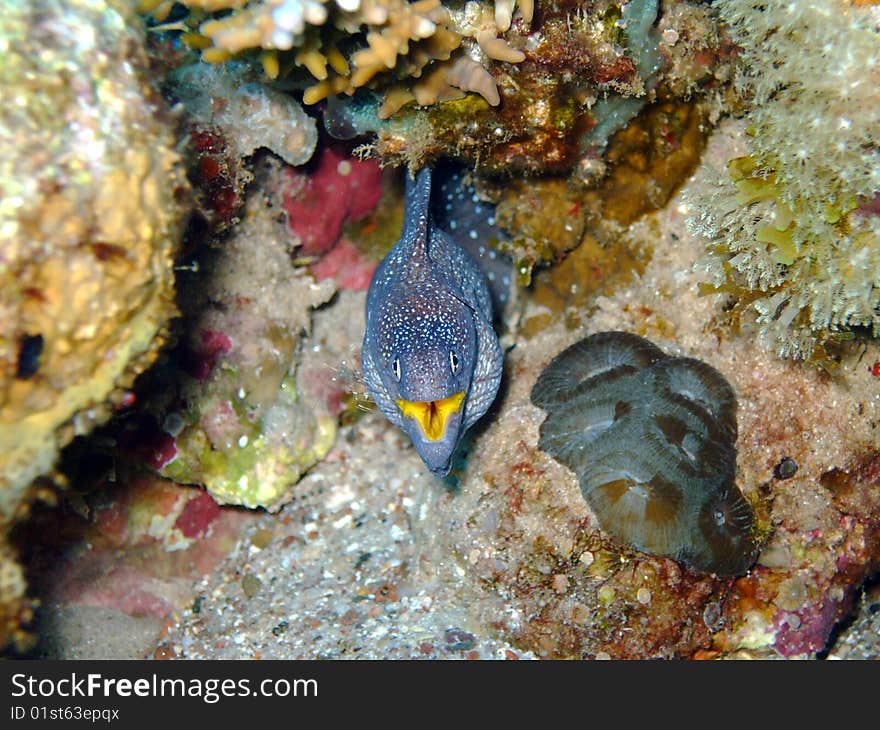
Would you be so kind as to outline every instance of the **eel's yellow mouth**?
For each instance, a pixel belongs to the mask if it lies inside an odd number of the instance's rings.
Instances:
[[[458,412],[463,402],[465,393],[461,391],[443,399],[426,402],[413,402],[402,399],[397,400],[397,404],[403,416],[415,419],[419,424],[427,440],[432,441],[438,441],[443,438],[449,417]]]

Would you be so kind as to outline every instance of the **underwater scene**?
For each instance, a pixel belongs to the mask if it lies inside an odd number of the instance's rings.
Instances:
[[[86,0],[0,0],[0,651],[8,659],[878,659],[880,651],[880,8],[878,0]]]

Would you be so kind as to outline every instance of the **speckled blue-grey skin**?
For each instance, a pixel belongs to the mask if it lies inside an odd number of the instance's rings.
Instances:
[[[434,168],[433,174],[431,214],[436,225],[472,257],[486,278],[492,299],[493,312],[496,318],[501,317],[511,297],[514,268],[511,257],[498,249],[502,243],[510,239],[497,223],[494,205],[479,198],[473,186],[467,182],[467,168],[449,161],[443,161]]]
[[[429,206],[431,183],[431,168],[423,168],[414,179],[407,175],[405,218],[401,238],[376,270],[367,295],[365,333],[362,350],[362,368],[368,390],[385,417],[409,435],[417,452],[434,475],[445,476],[449,471],[453,454],[463,434],[487,411],[496,396],[502,374],[502,352],[492,325],[492,303],[486,280],[473,259],[432,222]],[[463,406],[449,417],[441,439],[428,440],[416,419],[404,416],[397,404],[399,400],[424,403],[440,400],[464,392]]]

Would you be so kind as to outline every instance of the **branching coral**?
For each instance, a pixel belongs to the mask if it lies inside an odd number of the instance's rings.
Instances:
[[[412,170],[441,157],[456,157],[491,174],[568,172],[583,158],[597,159],[610,137],[663,92],[668,96],[701,96],[719,80],[714,70],[720,60],[714,13],[689,0],[597,0],[587,3],[545,1],[538,13],[532,0],[182,0],[184,15],[168,16],[170,2],[142,0],[141,7],[161,22],[155,29],[181,32],[182,43],[201,52],[202,60],[217,63],[235,59],[253,62],[282,91],[302,90],[305,105],[327,100],[324,122],[331,134],[345,139],[376,134],[364,149],[392,165],[407,164]],[[685,51],[699,37],[692,56]]]
[[[453,12],[439,0],[275,0],[183,0],[191,12],[184,22],[167,26],[185,30],[183,41],[201,50],[203,60],[217,63],[247,51],[259,51],[266,74],[271,78],[288,75],[298,67],[305,69],[313,82],[305,91],[304,102],[311,105],[333,94],[353,94],[355,90],[367,86],[385,86],[404,79],[405,83],[389,91],[389,100],[382,110],[386,117],[413,99],[422,105],[455,98],[470,90],[482,94],[490,104],[498,105],[499,97],[495,81],[485,66],[492,60],[516,63],[524,59],[522,51],[511,48],[499,35],[510,28],[515,7],[515,0],[501,0],[491,9],[477,2],[468,2],[462,10]],[[164,21],[174,4],[165,0],[142,0],[141,9]],[[533,0],[520,1],[520,14],[528,25],[534,10]],[[467,53],[474,57],[466,67],[461,64]]]
[[[840,0],[800,4],[774,1],[721,0],[716,4],[735,41],[742,47],[737,87],[749,104],[750,156],[731,162],[732,181],[694,219],[695,228],[712,240],[709,266],[716,289],[736,296],[740,311],[750,310],[756,317],[764,343],[783,356],[802,358],[820,357],[822,343],[854,328],[868,328],[876,337],[880,332],[880,219],[871,206],[880,193],[880,108],[876,91],[880,82],[880,39],[877,7],[854,7]]]
[[[385,123],[377,122],[408,101],[408,96],[386,100],[372,122],[360,113],[358,132],[378,132],[375,152],[388,161],[416,168],[441,155],[461,158],[489,173],[509,174],[517,170],[531,173],[568,172],[585,154],[595,158],[612,134],[624,126],[653,96],[662,59],[655,27],[660,3],[605,0],[576,6],[547,2],[532,25],[516,21],[504,35],[503,46],[500,38],[492,37],[496,22],[488,9],[474,2],[467,3],[462,13],[452,12],[454,21],[465,37],[453,78],[467,78],[469,83],[484,86],[487,69],[501,104],[491,109],[478,99],[468,98],[431,108],[406,107]],[[513,64],[499,62],[491,57],[517,60],[521,51],[523,59]],[[449,75],[440,78],[440,91],[445,93]],[[482,89],[480,93],[491,103],[494,97]],[[346,106],[358,105],[357,99]]]

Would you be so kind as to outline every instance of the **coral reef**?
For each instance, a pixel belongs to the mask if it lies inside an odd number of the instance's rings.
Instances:
[[[638,550],[674,558],[690,567],[723,575],[745,573],[758,551],[754,538],[754,513],[735,483],[736,398],[730,385],[714,368],[696,359],[667,357],[649,341],[623,331],[593,334],[559,353],[538,378],[531,392],[531,402],[549,412],[540,429],[539,447],[576,472],[584,497],[606,531]]]
[[[608,541],[600,532],[600,518],[585,504],[573,474],[537,449],[544,414],[529,403],[528,392],[550,355],[581,337],[559,321],[518,344],[507,357],[512,378],[497,415],[480,436],[456,493],[428,492],[416,523],[424,563],[431,554],[443,568],[424,568],[434,573],[459,569],[477,595],[463,591],[460,600],[473,607],[472,622],[478,636],[504,636],[518,647],[546,657],[751,656],[810,656],[822,650],[839,621],[878,562],[878,504],[870,480],[876,477],[877,412],[876,381],[871,371],[879,349],[873,342],[864,356],[853,347],[839,364],[836,379],[767,356],[757,343],[716,336],[708,327],[718,310],[709,298],[700,296],[694,263],[701,254],[702,242],[688,232],[682,198],[706,186],[714,164],[737,149],[729,124],[708,149],[710,163],[665,210],[631,226],[634,237],[653,240],[653,257],[637,280],[593,301],[588,327],[595,330],[627,330],[663,343],[678,343],[674,353],[711,361],[736,390],[738,403],[737,482],[754,510],[761,551],[755,564],[743,578],[712,578],[682,569],[671,561],[634,553]],[[799,466],[787,479],[774,479],[774,470],[787,457]]]
[[[632,328],[684,353],[713,361],[736,388],[739,401],[739,480],[749,500],[771,501],[770,514],[755,509],[762,530],[771,522],[778,528],[748,575],[738,580],[713,578],[682,569],[671,560],[634,553],[604,538],[572,475],[536,448],[543,412],[529,404],[529,390],[553,353],[579,337],[559,324],[517,344],[508,357],[509,385],[494,419],[476,436],[458,491],[449,491],[430,478],[405,436],[373,412],[344,427],[331,453],[299,482],[297,497],[277,515],[261,517],[254,530],[271,532],[271,544],[257,553],[245,539],[222,571],[205,579],[197,589],[205,598],[200,611],[183,611],[164,644],[186,658],[374,658],[687,657],[812,655],[821,649],[861,583],[878,566],[877,523],[876,460],[853,457],[876,443],[876,378],[870,372],[879,350],[874,344],[860,363],[855,355],[842,364],[837,381],[768,356],[755,344],[707,336],[705,329],[715,311],[710,299],[698,296],[698,278],[691,269],[702,247],[686,230],[679,196],[670,208],[635,228],[638,235],[655,238],[655,258],[638,281],[597,302],[595,328]],[[364,296],[349,291],[347,300],[315,315],[357,319]],[[786,480],[773,477],[785,457],[799,464]],[[243,575],[252,574],[263,588],[256,595],[245,592]],[[728,136],[715,143],[714,156],[730,153]],[[847,465],[823,478],[832,465]],[[210,610],[230,604],[235,610]]]
[[[858,594],[857,588],[875,577],[880,565],[880,530],[877,519],[880,502],[876,488],[880,474],[880,455],[869,447],[863,454],[852,457],[843,465],[822,470],[821,466],[798,485],[779,491],[778,501],[787,503],[774,506],[774,520],[780,524],[759,559],[759,564],[749,575],[738,580],[730,597],[731,616],[727,630],[713,639],[714,651],[764,652],[771,650],[783,656],[813,656],[827,649],[832,630],[850,614]],[[795,510],[790,500],[798,500],[808,509]]]
[[[41,99],[23,126],[27,104],[0,111],[34,186],[7,190],[10,168],[0,163],[1,213],[38,201],[25,230],[41,251],[74,239],[49,284],[30,276],[50,269],[35,257],[10,273],[0,304],[17,329],[0,338],[8,383],[59,404],[87,366],[108,385],[47,430],[51,451],[120,404],[112,423],[67,447],[59,467],[70,486],[56,495],[37,483],[0,492],[17,532],[0,543],[0,641],[18,640],[33,610],[11,543],[30,556],[46,632],[75,632],[109,618],[143,637],[127,649],[142,657],[162,629],[155,658],[485,658],[810,657],[822,654],[880,564],[879,343],[827,346],[877,327],[876,47],[880,5],[852,0],[816,2],[549,0],[536,8],[527,0],[140,0],[152,23],[151,72],[180,104],[176,119],[198,210],[184,236],[175,343],[134,386],[131,379],[152,360],[169,313],[172,245],[187,184],[141,75],[141,38],[124,27],[122,3],[106,0],[63,4],[44,0],[3,16],[15,38],[2,63],[10,88]],[[513,260],[517,283],[533,285],[504,312],[504,383],[487,414],[461,441],[444,481],[431,476],[410,440],[364,400],[359,377],[367,280],[402,228],[402,175],[379,164],[418,167],[449,156],[466,163],[465,188],[443,190],[433,209],[463,239],[485,236]],[[78,61],[90,61],[99,78],[55,60],[59,27]],[[115,179],[115,172],[147,142],[146,160],[167,162]],[[608,503],[625,504],[676,530],[649,530]],[[84,158],[56,174],[54,138]],[[786,355],[824,360],[824,372],[768,355],[761,342]],[[18,220],[0,216],[0,274],[8,262],[6,236]],[[664,496],[637,506],[631,476]],[[55,497],[59,506],[21,519],[33,499]],[[51,656],[87,656],[50,634]],[[705,145],[722,109],[747,115],[744,123],[726,119]],[[312,114],[342,145],[315,138]],[[92,656],[127,650],[93,638]],[[79,276],[85,251],[102,278]],[[103,218],[77,233],[80,219],[99,207]],[[583,361],[597,358],[602,372],[584,380]],[[268,112],[268,124],[246,124],[249,112]],[[713,540],[719,512],[730,540]],[[433,434],[443,402],[424,417]],[[45,61],[54,80],[33,86]],[[218,569],[242,524],[247,531]],[[96,189],[101,205],[77,191]]]
[[[756,327],[764,346],[785,357],[826,360],[826,344],[857,332],[880,333],[880,218],[872,207],[880,192],[880,150],[876,133],[880,120],[876,94],[876,70],[880,56],[877,6],[856,7],[840,0],[795,5],[779,0],[758,3],[745,0],[720,0],[715,5],[740,49],[736,87],[746,100],[749,129],[749,155],[730,162],[730,181],[719,181],[719,190],[701,201],[693,226],[710,241],[708,267],[712,288],[735,301],[731,316],[736,324]]]
[[[711,12],[697,3],[607,0],[586,4],[546,2],[536,15],[533,1],[516,4],[509,0],[458,2],[386,0],[269,0],[205,2],[184,1],[185,16],[156,28],[180,32],[182,40],[210,63],[257,61],[264,75],[286,91],[304,88],[303,101],[311,105],[327,98],[325,121],[328,131],[342,139],[373,133],[378,137],[367,146],[386,162],[415,169],[442,156],[455,156],[493,173],[567,171],[584,157],[596,157],[614,133],[623,128],[662,87],[665,94],[688,98],[703,93],[725,75]],[[143,0],[140,6],[160,21],[167,19],[171,3]]]
[[[289,165],[302,165],[310,159],[317,145],[318,135],[314,119],[307,115],[295,99],[259,82],[257,73],[248,64],[236,63],[213,65],[202,63],[188,63],[166,38],[149,49],[162,74],[164,92],[182,107],[183,134],[188,142],[185,148],[188,178],[193,187],[195,203],[185,234],[184,253],[190,254],[211,237],[217,237],[232,225],[244,202],[246,185],[254,178],[250,170],[250,157],[259,149],[268,149]]]
[[[610,141],[601,160],[591,157],[589,167],[580,167],[567,178],[512,179],[497,193],[499,224],[510,233],[510,242],[501,246],[513,257],[519,281],[531,284],[531,297],[546,309],[524,324],[529,331],[538,330],[559,315],[574,329],[585,324],[585,313],[596,292],[608,288],[610,284],[639,271],[650,256],[650,243],[635,244],[628,232],[630,225],[647,213],[663,207],[698,164],[709,128],[708,111],[702,104],[661,102],[651,105]]]
[[[185,337],[168,361],[154,371],[143,389],[152,395],[147,409],[153,418],[133,415],[123,427],[123,446],[130,443],[147,464],[178,483],[204,485],[219,503],[278,509],[304,471],[327,453],[336,435],[336,410],[298,372],[302,350],[310,329],[311,310],[329,300],[336,290],[331,280],[317,284],[304,266],[294,265],[293,254],[299,244],[277,215],[285,170],[268,158],[258,173],[275,194],[257,192],[248,199],[243,218],[220,248],[204,251],[196,271],[181,272]]]
[[[757,344],[713,325],[718,303],[699,294],[699,273],[693,268],[704,247],[684,223],[691,210],[683,199],[707,187],[715,167],[741,151],[742,128],[725,121],[706,149],[706,163],[665,208],[627,226],[633,242],[650,242],[651,257],[634,277],[583,305],[584,331],[572,331],[560,317],[526,337],[516,331],[506,361],[506,384],[489,418],[465,445],[467,466],[456,471],[457,490],[432,478],[406,437],[375,411],[348,410],[331,452],[304,475],[278,514],[260,514],[223,566],[197,584],[194,604],[174,615],[158,650],[161,655],[188,658],[591,658],[816,656],[880,559],[880,505],[877,491],[878,343],[842,351],[835,377],[770,356]],[[589,331],[626,330],[658,342],[669,355],[711,362],[738,394],[737,483],[753,508],[761,550],[755,565],[742,577],[713,576],[686,569],[673,560],[633,551],[606,537],[570,471],[538,448],[543,411],[530,403],[530,391],[549,359]],[[311,315],[313,329],[297,375],[316,379],[346,400],[342,379],[356,367],[358,343],[363,332],[364,292],[347,290]],[[543,304],[524,300],[526,320],[544,312]]]
[[[192,11],[185,25],[191,27],[183,41],[202,50],[202,59],[216,63],[253,49],[258,50],[264,71],[269,78],[286,77],[294,67],[302,67],[314,82],[305,90],[304,101],[311,105],[332,94],[351,93],[382,78],[415,78],[411,92],[406,86],[389,94],[386,104],[396,108],[413,99],[425,104],[462,95],[462,91],[477,91],[495,106],[500,101],[494,79],[483,66],[464,55],[451,59],[465,38],[485,57],[507,62],[522,60],[523,55],[497,36],[511,26],[512,4],[507,0],[500,2],[495,13],[475,2],[454,20],[449,9],[438,0],[419,0],[413,3],[402,0],[299,0],[221,0],[207,4],[198,0],[183,0]],[[172,3],[147,0],[140,7],[162,21],[168,15]],[[527,23],[531,18],[532,2],[520,6]]]
[[[137,375],[155,358],[168,319],[176,312],[173,300],[173,257],[178,241],[187,186],[162,102],[148,82],[142,34],[128,2],[61,2],[42,0],[31,3],[4,3],[0,28],[3,56],[0,72],[6,102],[0,111],[0,382],[0,543],[9,525],[26,508],[28,484],[53,468],[60,446],[104,420]],[[27,612],[20,608],[22,580],[12,580],[7,548],[0,547],[4,559],[0,587],[0,645],[17,636],[16,625]]]
[[[360,121],[359,131],[377,131],[376,153],[394,163],[405,162],[412,170],[441,155],[453,156],[494,174],[568,172],[584,155],[591,155],[632,118],[650,97],[661,61],[658,37],[653,27],[658,15],[658,2],[633,3],[603,2],[573,8],[561,2],[541,5],[534,28],[526,24],[512,26],[505,36],[509,45],[523,52],[516,64],[504,64],[495,72],[501,105],[493,107],[470,97],[429,108],[405,107],[383,124],[367,121],[373,116],[385,117],[390,93],[376,113],[362,109],[364,101],[354,117]],[[479,71],[471,64],[467,72]]]

